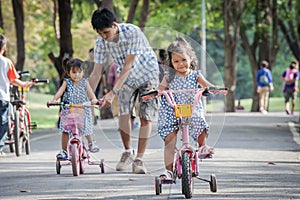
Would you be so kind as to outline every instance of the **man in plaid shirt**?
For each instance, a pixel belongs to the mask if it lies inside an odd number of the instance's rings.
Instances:
[[[138,109],[141,127],[140,126],[137,154],[135,158],[134,152],[132,148],[130,140],[131,132],[131,117],[134,113],[133,110],[137,96],[140,100],[141,95],[157,88],[159,81],[159,71],[158,62],[156,56],[143,32],[135,25],[127,23],[117,23],[115,15],[105,7],[104,9],[94,11],[92,18],[92,25],[94,30],[99,34],[94,47],[94,59],[95,63],[94,70],[90,77],[91,86],[95,90],[97,84],[101,76],[102,67],[108,56],[111,56],[114,62],[119,66],[118,71],[118,78],[112,90],[103,97],[104,101],[102,106],[110,106],[115,96],[118,95],[119,107],[119,126],[121,138],[125,149],[119,162],[116,167],[116,171],[124,171],[132,164],[133,173],[144,174],[147,172],[142,159],[144,154],[149,136],[151,132],[151,118],[155,115],[157,108],[157,100],[153,99],[146,101],[140,101]]]

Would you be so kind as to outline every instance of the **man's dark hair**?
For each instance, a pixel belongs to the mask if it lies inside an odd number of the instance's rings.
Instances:
[[[2,34],[0,34],[0,50],[7,44],[7,40],[5,36]]]
[[[111,28],[114,21],[115,22],[116,22],[116,18],[114,14],[109,10],[106,8],[102,8],[104,9],[94,11],[91,22],[94,30],[102,30],[106,28]]]

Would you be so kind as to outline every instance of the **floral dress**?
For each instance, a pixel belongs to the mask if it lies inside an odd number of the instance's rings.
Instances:
[[[66,84],[67,82],[67,87],[63,96],[63,102],[70,104],[78,104],[82,103],[87,102],[89,101],[86,90],[86,85],[88,80],[87,78],[83,78],[78,85],[74,85],[72,80],[70,79],[72,78],[65,78]],[[93,134],[92,114],[91,110],[92,109],[88,107],[84,107],[84,127],[79,129],[80,134],[83,135],[88,135]],[[70,131],[64,129],[60,121],[60,132],[68,132],[70,135]]]
[[[169,105],[165,97],[163,96],[161,101],[161,105],[159,110],[158,121],[158,133],[163,140],[171,133],[179,129],[179,118],[176,118],[174,112],[174,108]],[[207,137],[208,135],[209,126],[205,120],[203,113],[203,106],[200,100],[193,110],[191,123],[189,125],[189,132],[193,139],[197,140],[198,136],[202,133],[205,128]],[[173,80],[168,84],[168,89],[173,90],[194,89],[198,87],[198,83],[197,80],[200,74],[201,73],[197,71],[192,70],[187,76],[183,77],[175,76]],[[175,98],[176,104],[194,104],[195,92],[183,92],[181,93],[177,93],[173,94]]]

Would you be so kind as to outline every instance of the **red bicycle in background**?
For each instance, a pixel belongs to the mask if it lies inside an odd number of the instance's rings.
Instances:
[[[11,89],[11,98],[9,116],[10,114],[9,121],[9,127],[8,131],[6,144],[9,145],[10,152],[15,152],[16,156],[20,156],[24,149],[27,156],[30,154],[30,134],[32,133],[32,129],[37,127],[37,124],[31,120],[31,115],[29,109],[26,105],[26,101],[25,92],[29,92],[29,88],[17,87]],[[50,82],[46,79],[41,80],[36,78],[30,80],[35,83],[47,83]],[[21,71],[23,72],[18,72],[21,80],[23,76],[30,76],[29,71]]]

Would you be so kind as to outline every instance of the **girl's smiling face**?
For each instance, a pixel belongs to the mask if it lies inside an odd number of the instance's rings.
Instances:
[[[177,53],[172,53],[171,55],[171,59],[172,65],[173,65],[175,70],[178,72],[183,75],[187,75],[189,72],[191,63],[191,59],[187,56],[181,55]]]
[[[74,83],[74,84],[79,83],[81,79],[82,79],[84,74],[83,70],[82,70],[78,67],[74,66],[72,67],[71,68],[71,69],[69,73],[70,78],[71,78]]]

